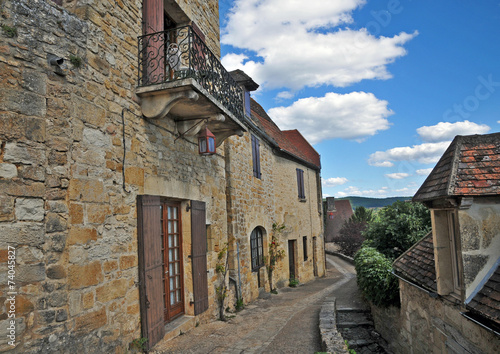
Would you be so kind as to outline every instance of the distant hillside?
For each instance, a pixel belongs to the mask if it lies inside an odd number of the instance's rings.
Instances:
[[[379,198],[373,198],[361,197],[351,196],[353,197],[337,198],[335,200],[349,200],[353,209],[358,208],[356,207],[362,206],[366,208],[381,208],[392,204],[397,201],[402,201],[411,200],[412,197],[401,197]]]

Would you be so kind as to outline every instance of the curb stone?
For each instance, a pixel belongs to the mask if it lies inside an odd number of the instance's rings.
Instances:
[[[332,297],[327,297],[323,303],[320,311],[319,320],[319,327],[321,338],[323,351],[329,353],[348,353],[344,340],[340,333],[338,332],[336,324],[336,298]]]

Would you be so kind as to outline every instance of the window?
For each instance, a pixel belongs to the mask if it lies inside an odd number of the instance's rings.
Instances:
[[[308,256],[307,241],[307,236],[304,236],[303,239],[303,251],[304,261],[308,260]]]
[[[256,271],[264,265],[263,242],[263,233],[261,228],[257,227],[252,231],[250,239],[251,247],[251,251],[252,271]]]
[[[252,151],[253,171],[253,176],[260,179],[261,178],[260,159],[260,143],[258,139],[253,135],[251,135],[252,145]]]
[[[300,169],[296,168],[297,173],[297,177],[298,193],[298,198],[300,199],[304,199],[306,198],[305,194],[304,181],[304,171]]]
[[[250,96],[250,92],[248,90],[244,89],[244,101],[245,109],[245,113],[249,118],[251,115]]]

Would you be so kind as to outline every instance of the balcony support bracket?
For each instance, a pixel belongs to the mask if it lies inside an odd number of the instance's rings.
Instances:
[[[187,91],[174,92],[170,92],[166,93],[143,96],[141,100],[141,106],[142,114],[146,117],[150,119],[159,119],[165,117],[169,112],[179,101],[184,100],[190,100],[194,101],[198,100],[199,96],[194,90],[185,90]]]

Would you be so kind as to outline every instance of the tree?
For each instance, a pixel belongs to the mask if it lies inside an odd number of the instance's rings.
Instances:
[[[373,211],[361,206],[356,208],[353,215],[345,222],[339,231],[339,236],[335,239],[335,243],[338,245],[340,253],[353,257],[358,250],[360,249],[365,238],[363,234],[367,227],[368,223],[372,221],[373,217]]]
[[[336,239],[335,242],[339,248],[339,252],[343,254],[348,256],[353,257],[356,252],[360,249],[365,239],[362,234],[367,227],[366,223],[359,222],[353,221],[351,217],[350,219],[345,222],[342,227],[339,231],[339,235]]]
[[[397,279],[392,273],[392,262],[431,230],[430,214],[426,207],[419,203],[398,201],[378,211],[377,217],[369,223],[364,235],[366,239],[362,247],[355,256],[355,263],[358,285],[365,297],[379,306],[399,305],[399,292]]]
[[[397,201],[391,205],[387,206],[379,211],[376,218],[369,224],[367,229],[364,234],[367,245],[372,246],[391,260],[395,260],[400,255],[408,249],[416,242],[426,235],[431,229],[430,213],[426,207],[420,203]]]

